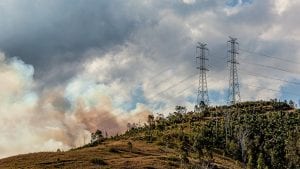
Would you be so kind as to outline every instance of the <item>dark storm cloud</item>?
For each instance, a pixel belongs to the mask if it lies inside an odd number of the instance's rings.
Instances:
[[[57,85],[63,83],[81,70],[84,61],[89,58],[85,53],[91,49],[96,49],[98,53],[105,53],[114,47],[126,43],[137,32],[144,29],[150,33],[164,19],[158,13],[164,10],[171,10],[179,16],[185,17],[192,14],[197,11],[211,9],[221,2],[217,1],[198,1],[193,4],[186,4],[179,0],[173,1],[148,1],[99,0],[78,0],[66,1],[56,0],[50,1],[28,0],[23,1],[11,0],[4,0],[0,2],[0,48],[9,57],[18,56],[26,63],[33,65],[35,69],[35,77],[38,81],[39,86]],[[150,44],[158,51],[156,56],[165,57],[167,61],[169,56],[178,56],[179,48],[174,47],[179,45],[183,42],[190,41],[190,39],[182,39],[181,43],[177,38],[173,43],[165,43],[173,46],[165,46],[161,45],[161,38],[154,44],[148,43],[145,38],[146,44]],[[181,30],[182,25],[177,25],[178,29],[174,30],[172,20],[169,25],[158,29],[157,34],[153,34],[150,38],[154,37],[158,34],[168,40],[180,31],[182,36],[186,30]],[[183,51],[182,55],[189,56],[193,56],[192,52]],[[141,50],[146,50],[146,46]]]
[[[97,48],[103,51],[109,50],[113,46],[124,43],[133,31],[143,22],[147,22],[142,13],[135,14],[136,9],[133,3],[118,0],[110,1],[86,0],[59,1],[61,0],[47,1],[30,0],[22,1],[14,1],[8,0],[0,2],[0,22],[1,26],[0,31],[0,48],[9,56],[18,56],[27,63],[32,64],[36,70],[35,74],[38,79],[44,76],[48,76],[45,80],[54,80],[49,73],[55,73],[56,80],[61,80],[70,76],[80,69],[80,62],[84,60],[84,54],[88,49]]]
[[[198,41],[207,43],[211,53],[210,58],[211,72],[224,72],[227,65],[226,54],[226,42],[229,36],[238,37],[241,47],[272,54],[279,53],[272,48],[286,42],[271,40],[265,40],[261,43],[257,42],[264,34],[268,34],[269,29],[278,21],[278,15],[274,14],[273,1],[242,3],[231,7],[226,1],[212,0],[166,0],[162,1],[110,0],[54,0],[50,1],[28,0],[23,1],[9,0],[1,0],[0,5],[0,48],[9,56],[19,56],[25,63],[34,65],[35,71],[35,78],[40,86],[64,86],[67,81],[75,75],[79,75],[88,59],[101,58],[110,52],[112,58],[116,55],[126,55],[139,61],[131,61],[131,65],[126,65],[122,68],[113,60],[107,59],[109,63],[114,62],[115,66],[105,73],[101,72],[101,76],[110,77],[107,83],[115,79],[126,80],[130,82],[134,81],[140,73],[137,69],[147,69],[154,74],[163,70],[155,70],[164,67],[170,67],[170,60],[173,65],[181,64],[176,69],[176,75],[183,75],[195,72],[195,46]],[[143,60],[153,61],[152,65],[148,62],[143,65]],[[252,56],[251,61],[259,56]]]

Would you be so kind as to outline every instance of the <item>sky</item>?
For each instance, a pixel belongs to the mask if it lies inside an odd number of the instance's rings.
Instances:
[[[65,150],[89,142],[90,132],[100,129],[112,135],[125,131],[128,122],[144,123],[148,113],[168,113],[174,111],[175,105],[183,105],[192,111],[195,104],[198,84],[195,53],[197,42],[206,43],[209,50],[209,56],[207,79],[210,102],[213,106],[227,103],[229,71],[227,60],[227,42],[230,36],[237,38],[239,43],[238,70],[241,97],[242,101],[278,99],[292,99],[297,103],[300,97],[299,87],[300,81],[300,35],[298,18],[300,1],[294,0],[227,0],[104,0],[100,1],[96,0],[0,0],[0,158],[18,154],[39,151],[52,151],[58,148]]]

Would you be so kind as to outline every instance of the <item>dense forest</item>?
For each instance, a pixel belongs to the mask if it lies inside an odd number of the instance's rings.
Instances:
[[[208,107],[201,112],[186,112],[185,107],[177,106],[175,112],[170,114],[166,117],[160,114],[156,116],[149,115],[147,124],[142,125],[136,124],[128,124],[128,131],[123,135],[113,137],[112,139],[129,139],[142,140],[149,143],[154,143],[158,145],[177,150],[180,152],[180,158],[181,162],[185,168],[198,168],[195,164],[190,164],[189,160],[197,160],[199,165],[205,164],[209,168],[218,168],[213,165],[212,155],[219,154],[233,159],[242,164],[243,168],[254,169],[282,169],[286,168],[293,169],[300,169],[300,111],[294,108],[293,102],[280,102],[276,100],[271,101],[245,102],[229,106]]]

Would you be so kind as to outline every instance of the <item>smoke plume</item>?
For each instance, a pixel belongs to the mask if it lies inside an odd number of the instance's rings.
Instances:
[[[114,101],[110,95],[110,87],[93,81],[92,77],[89,79],[82,79],[81,76],[76,77],[64,87],[59,87],[48,89],[41,91],[36,91],[33,76],[34,72],[34,68],[17,58],[8,59],[2,52],[0,55],[0,78],[4,83],[0,83],[0,147],[1,157],[23,153],[38,151],[52,151],[58,148],[65,150],[73,147],[80,146],[89,141],[91,132],[99,129],[111,136],[125,131],[127,122],[133,122],[144,121],[149,112],[143,105],[137,105],[135,109],[130,112],[114,107]]]

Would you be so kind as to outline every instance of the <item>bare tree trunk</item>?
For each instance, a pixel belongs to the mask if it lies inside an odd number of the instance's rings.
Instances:
[[[240,147],[241,147],[242,156],[243,164],[244,169],[246,166],[246,150],[247,152],[246,140],[249,134],[249,130],[247,129],[239,128],[238,135],[237,135]]]

